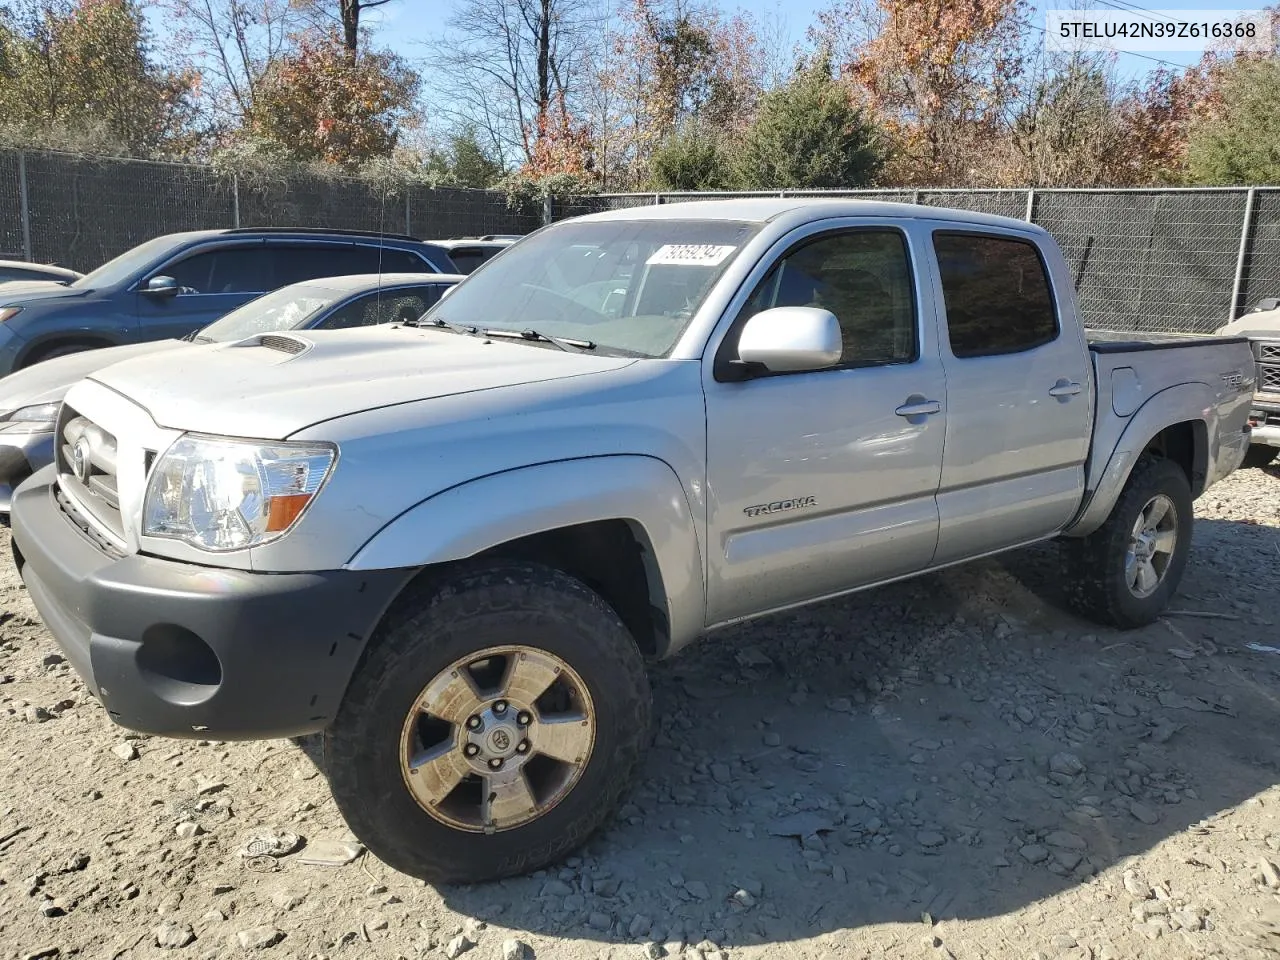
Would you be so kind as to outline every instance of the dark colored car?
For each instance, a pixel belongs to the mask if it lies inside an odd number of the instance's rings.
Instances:
[[[66,286],[16,282],[0,286],[0,376],[52,357],[103,347],[185,337],[250,300],[286,285],[323,277],[377,273],[461,273],[443,248],[407,236],[318,229],[237,228],[169,234],[147,241]]]

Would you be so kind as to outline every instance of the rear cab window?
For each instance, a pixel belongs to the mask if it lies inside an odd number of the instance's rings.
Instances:
[[[1047,269],[1038,247],[1028,240],[1002,235],[954,231],[936,231],[932,237],[941,279],[951,355],[960,359],[1017,354],[1048,344],[1057,339],[1060,329]]]

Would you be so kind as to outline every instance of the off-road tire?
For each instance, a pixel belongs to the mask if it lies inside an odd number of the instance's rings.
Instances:
[[[651,739],[651,695],[643,660],[635,641],[611,606],[578,580],[551,568],[528,562],[498,561],[481,566],[466,566],[411,588],[396,602],[372,638],[335,719],[324,736],[324,765],[333,795],[350,828],[375,856],[398,870],[433,883],[475,883],[526,873],[554,863],[582,845],[608,818],[638,770]],[[450,827],[423,811],[406,786],[400,765],[401,733],[408,710],[434,676],[465,655],[504,643],[537,647],[562,659],[585,683],[595,708],[595,744],[579,780],[557,805],[527,824],[487,835]]]
[[[1259,444],[1250,444],[1241,464],[1241,469],[1264,468],[1272,464],[1280,454],[1280,448]]]
[[[1075,612],[1099,623],[1124,629],[1138,628],[1154,622],[1165,609],[1176,591],[1186,566],[1192,536],[1193,502],[1188,479],[1182,468],[1172,461],[1144,454],[1135,466],[1120,496],[1104,524],[1095,532],[1084,538],[1064,538],[1061,542],[1063,581],[1067,601]],[[1150,596],[1139,598],[1130,591],[1125,576],[1125,559],[1132,530],[1140,513],[1151,499],[1162,493],[1172,501],[1177,517],[1177,540],[1168,567],[1158,588]]]

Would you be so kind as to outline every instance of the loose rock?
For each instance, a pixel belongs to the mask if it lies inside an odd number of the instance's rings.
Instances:
[[[167,922],[158,927],[154,932],[155,939],[157,946],[167,949],[179,949],[185,947],[196,939],[193,929],[188,925],[183,925]]]
[[[236,935],[236,939],[243,950],[262,950],[272,947],[285,938],[284,932],[270,925],[263,925],[239,931]]]

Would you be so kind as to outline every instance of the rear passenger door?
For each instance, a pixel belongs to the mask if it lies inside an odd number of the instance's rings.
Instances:
[[[948,395],[945,453],[938,499],[940,526],[936,563],[952,562],[1052,535],[1068,522],[1081,502],[1092,417],[1087,348],[1082,329],[1074,322],[1065,328],[1042,255],[1030,236],[997,231],[956,231],[938,223],[932,231],[939,299],[943,314],[941,343]]]
[[[937,539],[936,493],[942,462],[946,399],[929,298],[921,295],[919,258],[907,233],[895,227],[816,224],[797,232],[769,265],[757,269],[748,297],[721,341],[704,375],[707,427],[708,543],[708,622],[713,624],[775,609],[919,570],[931,562]],[[759,311],[778,306],[815,306],[834,312],[844,333],[841,365],[817,371],[769,374],[737,382],[716,371],[737,356],[737,339],[745,322]]]

